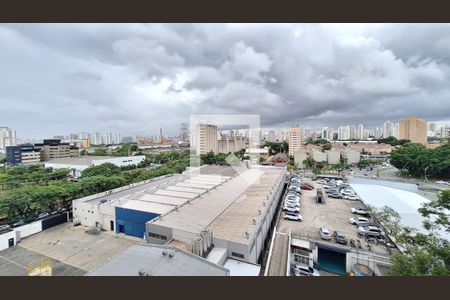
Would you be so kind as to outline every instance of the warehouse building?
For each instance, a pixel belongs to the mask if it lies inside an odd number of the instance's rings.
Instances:
[[[81,176],[81,172],[88,167],[100,165],[104,163],[111,163],[119,167],[133,165],[137,165],[146,159],[144,155],[139,156],[118,157],[108,156],[94,156],[72,157],[58,158],[52,159],[48,161],[44,164],[46,168],[51,168],[55,170],[60,169],[66,168],[71,170],[71,174],[70,174],[73,178],[77,178]]]
[[[256,169],[249,169],[235,176],[213,189],[192,200],[189,204],[178,208],[165,215],[158,217],[147,223],[147,239],[150,243],[171,245],[171,243],[184,244],[187,249],[192,248],[192,252],[218,263],[222,262],[229,258],[253,264],[257,264],[261,254],[267,242],[267,237],[284,185],[285,168],[263,167]]]
[[[145,239],[149,243],[175,247],[202,257],[222,266],[229,259],[253,264],[257,264],[262,252],[268,244],[268,234],[273,225],[273,220],[284,185],[285,168],[267,167],[248,169],[238,174],[230,167],[208,166],[202,168],[200,174],[189,170],[183,174],[168,175],[73,201],[74,222],[86,226],[95,227]]]
[[[168,213],[186,204],[195,198],[220,184],[230,177],[215,175],[198,175],[191,178],[188,174],[182,175],[178,174],[172,176],[168,175],[119,188],[99,194],[75,200],[73,203],[73,208],[74,222],[86,226],[98,228],[141,238],[146,238],[146,223],[151,220]]]

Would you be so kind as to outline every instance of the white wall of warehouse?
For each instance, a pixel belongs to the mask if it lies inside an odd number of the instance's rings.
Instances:
[[[32,235],[42,231],[42,221],[41,220],[15,228],[14,230],[16,233],[17,244],[21,239]]]
[[[0,234],[0,251],[8,248],[9,246],[9,239],[12,238],[14,239],[14,246],[16,243],[16,235],[15,231],[9,231],[2,234]]]

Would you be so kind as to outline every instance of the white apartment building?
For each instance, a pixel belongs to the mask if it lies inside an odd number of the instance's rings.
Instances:
[[[313,151],[312,154],[312,159],[316,162],[327,162],[327,154],[323,152],[319,151]]]
[[[325,151],[327,158],[327,163],[331,165],[340,163],[340,158],[341,156],[340,151],[332,150],[327,150],[329,151]]]
[[[395,123],[393,126],[393,136],[398,139],[399,139],[400,133],[400,123]]]
[[[10,128],[6,127],[0,127],[0,151],[1,153],[5,153],[7,145],[8,146],[13,146],[17,145],[16,135],[16,131]]]
[[[205,154],[212,151],[212,152],[217,153],[218,151],[218,135],[217,126],[208,124],[198,124],[196,127],[195,141],[196,149],[196,154],[198,155]]]
[[[357,128],[357,139],[361,139],[360,140],[364,138],[364,128],[363,124],[359,124]]]
[[[385,121],[383,125],[383,137],[386,138],[392,136],[393,136],[394,132],[393,131],[393,126],[392,122],[388,121]]]
[[[308,155],[306,151],[302,149],[295,151],[294,156],[294,161],[298,168],[302,168],[303,166],[303,161],[308,159]]]
[[[290,128],[289,131],[289,138],[288,142],[289,146],[289,155],[294,155],[295,152],[301,148],[301,128],[295,127],[297,128]]]

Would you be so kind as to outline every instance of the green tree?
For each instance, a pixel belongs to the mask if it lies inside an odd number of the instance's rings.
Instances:
[[[426,229],[434,231],[441,229],[443,229],[450,233],[450,224],[449,220],[450,206],[450,190],[445,190],[439,192],[437,199],[428,202],[424,204],[418,211],[425,217],[424,226]]]
[[[121,174],[121,168],[111,163],[103,163],[103,164],[86,168],[86,169],[81,172],[81,177],[89,177],[101,175],[104,176],[113,176]]]
[[[215,153],[211,151],[205,154],[200,155],[200,158],[203,164],[214,164],[216,163],[216,159],[214,154]]]

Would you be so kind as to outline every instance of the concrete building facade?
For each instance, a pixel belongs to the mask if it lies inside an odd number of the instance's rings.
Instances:
[[[80,155],[78,147],[72,146],[68,143],[64,143],[57,139],[46,139],[42,143],[38,143],[33,146],[37,149],[39,149],[42,161],[47,161],[51,159],[73,157],[75,157]]]
[[[8,164],[13,165],[27,165],[31,164],[40,163],[40,151],[34,148],[34,146],[30,144],[25,145],[13,146],[6,146],[6,159]]]
[[[425,145],[427,144],[427,122],[423,119],[415,117],[408,117],[400,121],[399,130],[399,139],[405,139],[409,140],[413,143],[419,143]]]
[[[289,156],[294,155],[295,152],[301,148],[301,128],[297,128],[299,127],[295,128],[290,128],[289,131],[288,143],[289,145]]]
[[[196,148],[196,154],[198,155],[205,154],[211,152],[218,153],[218,137],[217,126],[208,124],[198,124],[196,127],[195,142]]]

